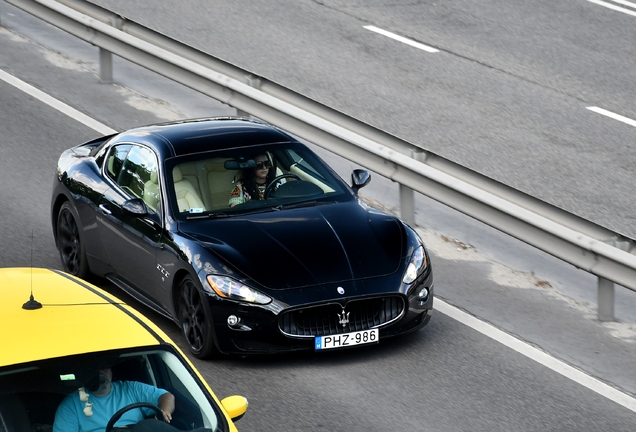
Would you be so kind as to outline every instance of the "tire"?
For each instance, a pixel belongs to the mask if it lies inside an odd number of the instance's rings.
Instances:
[[[195,357],[202,359],[206,359],[218,357],[219,352],[215,345],[213,338],[213,327],[211,314],[208,305],[202,298],[198,286],[190,276],[186,276],[181,282],[180,287],[178,304],[179,320],[186,341],[190,350]]]
[[[57,246],[62,262],[63,270],[82,279],[86,279],[90,276],[90,272],[84,245],[81,238],[79,228],[71,206],[67,201],[61,207],[58,213],[57,222]]]

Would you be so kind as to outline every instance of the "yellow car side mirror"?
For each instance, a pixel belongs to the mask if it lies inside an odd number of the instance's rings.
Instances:
[[[237,395],[233,395],[225,398],[221,400],[221,404],[232,420],[233,421],[239,420],[246,413],[248,406],[248,402],[246,398],[242,396]]]

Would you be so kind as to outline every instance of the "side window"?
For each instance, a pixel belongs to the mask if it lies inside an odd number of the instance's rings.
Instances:
[[[132,145],[116,145],[110,152],[108,156],[106,170],[107,175],[115,182],[118,183],[118,178],[122,169],[124,162],[129,151]]]
[[[287,154],[288,158],[291,159],[292,163],[289,169],[290,173],[297,175],[302,179],[306,181],[309,181],[320,187],[324,193],[331,193],[335,192],[339,189],[333,181],[332,182],[333,177],[318,160],[308,154],[303,157],[304,152],[298,153],[293,149],[288,149]]]
[[[304,159],[301,155],[297,154],[292,148],[288,152],[289,157],[294,161],[294,165],[306,172],[314,176],[315,177],[319,177],[323,180],[323,176],[310,164],[308,160]]]
[[[135,197],[143,199],[150,208],[156,211],[160,200],[160,189],[158,183],[158,174],[157,159],[152,151],[144,147],[138,146],[133,146],[129,152],[119,177],[118,183],[126,192]]]
[[[127,193],[132,197],[143,199],[149,208],[156,211],[161,201],[160,196],[160,188],[158,182],[158,168],[157,159],[153,152],[144,147],[133,145],[125,145],[123,146],[117,146],[111,153],[107,169],[108,175]]]

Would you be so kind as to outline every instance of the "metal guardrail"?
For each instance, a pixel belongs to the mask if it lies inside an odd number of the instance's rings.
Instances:
[[[601,320],[614,320],[614,282],[636,292],[636,268],[635,241],[486,177],[281,86],[141,25],[108,10],[83,0],[4,0],[9,3],[79,38],[100,48],[100,74],[103,82],[112,82],[112,53],[242,111],[249,113],[371,170],[400,184],[401,216],[409,223],[414,223],[414,191],[419,192],[598,277],[598,315]]]

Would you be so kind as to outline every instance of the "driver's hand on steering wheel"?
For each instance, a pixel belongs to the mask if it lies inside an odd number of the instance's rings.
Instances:
[[[170,423],[172,419],[172,417],[171,413],[165,410],[161,410],[162,414],[163,414],[163,418],[166,423]]]

